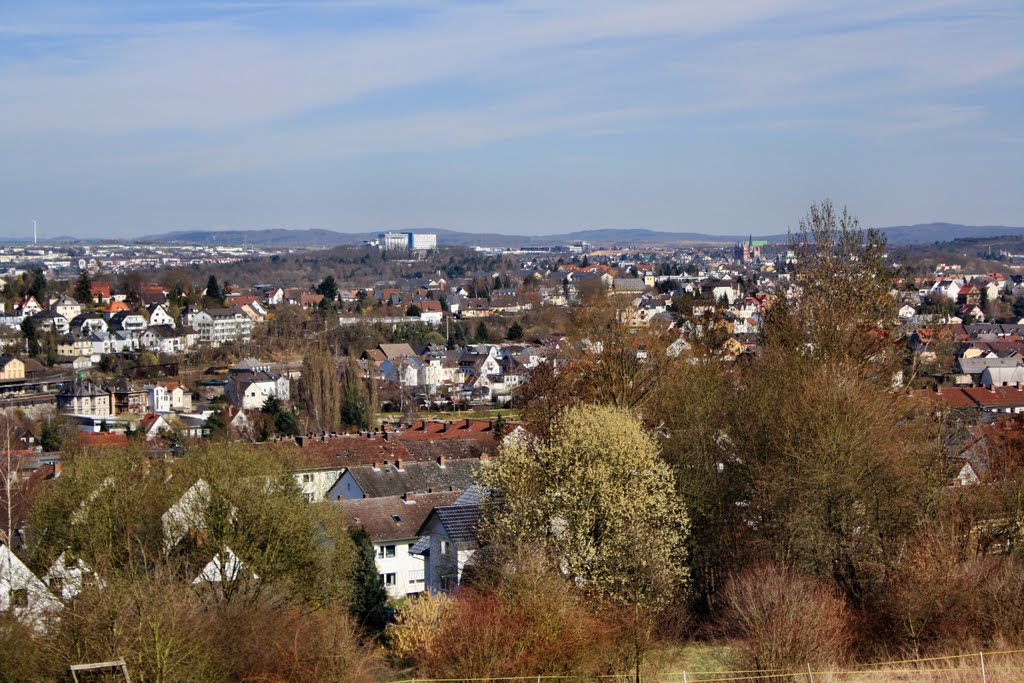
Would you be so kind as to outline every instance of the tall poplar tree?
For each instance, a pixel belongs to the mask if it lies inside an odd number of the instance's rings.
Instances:
[[[318,432],[336,432],[340,430],[342,422],[342,393],[337,364],[329,351],[322,347],[305,354],[303,361],[302,389],[301,393],[306,412]]]

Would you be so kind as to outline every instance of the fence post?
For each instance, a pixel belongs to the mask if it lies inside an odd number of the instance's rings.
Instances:
[[[979,655],[981,665],[982,679],[983,683],[987,683],[987,677],[985,665],[984,654],[982,651]]]
[[[686,671],[684,669],[683,673],[682,671],[683,683],[688,683],[688,680]]]
[[[814,679],[813,674],[810,663],[807,664],[807,668],[809,679],[809,683],[814,683]]]

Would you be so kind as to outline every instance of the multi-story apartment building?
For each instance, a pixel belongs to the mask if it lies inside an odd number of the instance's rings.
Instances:
[[[203,343],[218,346],[223,343],[231,341],[249,341],[253,325],[253,321],[236,307],[220,309],[211,309],[199,312],[191,317],[191,325],[199,334],[199,341]]]

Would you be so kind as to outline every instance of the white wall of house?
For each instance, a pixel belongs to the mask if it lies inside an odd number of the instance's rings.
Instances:
[[[355,500],[364,498],[364,493],[350,473],[346,470],[337,481],[330,489],[327,495],[329,500],[337,500],[341,499],[348,500]]]
[[[304,497],[310,502],[316,502],[328,500],[331,489],[337,484],[345,471],[344,468],[330,469],[302,470],[293,473],[296,481]]]
[[[0,611],[11,611],[18,620],[37,629],[42,629],[47,617],[60,609],[62,605],[41,580],[33,574],[9,548],[6,544],[0,542]]]
[[[477,549],[475,545],[458,544],[451,541],[437,517],[432,515],[422,533],[430,536],[430,546],[425,565],[425,589],[435,592],[447,592],[452,590],[459,584],[465,568]]]
[[[425,564],[422,556],[413,555],[409,553],[417,538],[394,541],[374,542],[377,570],[390,598],[396,599],[423,591],[425,586]]]

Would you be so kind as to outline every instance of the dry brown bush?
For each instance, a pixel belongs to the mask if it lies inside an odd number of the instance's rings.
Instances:
[[[347,610],[332,607],[307,614],[299,607],[262,600],[258,602],[238,602],[220,606],[207,625],[208,639],[216,648],[221,667],[221,680],[269,683],[367,683],[384,679],[387,669],[381,655],[372,645],[360,643]]]
[[[768,563],[754,567],[727,580],[722,597],[724,608],[721,624],[727,635],[736,639],[736,650],[744,669],[771,670],[779,669],[800,670],[807,666],[828,666],[844,662],[852,646],[851,614],[844,600],[825,584],[782,565]]]
[[[1011,556],[966,556],[952,535],[936,530],[921,535],[920,540],[902,561],[892,581],[884,608],[894,628],[893,639],[907,644],[911,652],[923,654],[941,654],[1024,643],[1024,562]]]
[[[493,590],[463,589],[443,607],[444,619],[439,621],[436,609],[415,607],[404,614],[401,623],[392,628],[392,644],[404,643],[395,652],[410,659],[420,676],[449,678],[500,676],[608,673],[622,667],[626,655],[615,639],[617,628],[611,621],[602,618],[589,609],[582,596],[559,576],[530,571],[513,574],[500,586]],[[413,639],[426,646],[407,647]]]

